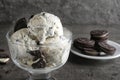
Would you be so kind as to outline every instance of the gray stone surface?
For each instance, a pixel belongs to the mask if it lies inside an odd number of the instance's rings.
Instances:
[[[14,21],[20,17],[27,16],[25,17],[29,17],[32,14],[38,13],[42,11],[46,11],[54,14],[60,17],[63,23],[66,24],[99,24],[103,25],[114,24],[120,24],[120,0],[0,0],[0,22],[13,21]]]
[[[93,60],[85,59],[75,55],[72,53],[71,52],[68,60],[66,64],[61,68],[57,70],[52,72],[52,77],[53,75],[56,79],[57,80],[120,80],[120,58],[115,59],[111,60],[100,60],[102,61],[97,60]],[[74,35],[79,35],[81,37],[89,37],[89,32],[94,29],[105,29],[109,31],[110,33],[110,37],[109,39],[113,40],[119,43],[120,43],[120,38],[119,40],[120,34],[120,27],[118,26],[107,26],[95,25],[97,26],[91,25],[64,25],[72,31]],[[25,71],[19,68],[10,60],[6,65],[1,65],[0,63],[0,80],[26,80],[27,76],[28,78],[28,73]],[[1,48],[5,49],[5,53],[10,55],[8,48],[7,43],[5,36],[11,25],[12,24],[0,24],[0,48]],[[74,36],[73,37],[74,39]]]
[[[5,7],[5,5],[3,1],[4,0],[0,0],[0,22],[6,22],[10,21],[9,17],[9,13],[8,15],[7,11]]]

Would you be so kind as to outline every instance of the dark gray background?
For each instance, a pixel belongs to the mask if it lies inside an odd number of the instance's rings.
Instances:
[[[120,24],[120,0],[0,0],[0,22],[11,22],[16,20],[17,18],[25,16],[28,17],[32,14],[38,13],[42,11],[44,11],[52,13],[60,17],[60,18],[64,24],[98,24],[103,25]]]
[[[30,17],[30,15],[44,11],[52,13],[60,17],[61,20],[64,26],[70,29],[73,33],[73,35],[79,35],[83,37],[90,37],[89,32],[94,29],[104,29],[109,31],[110,33],[110,37],[109,39],[114,41],[120,43],[120,16],[120,0],[0,0],[0,48],[5,49],[5,53],[10,55],[5,35],[11,26],[11,22],[14,22],[21,17]],[[68,60],[66,64],[61,68],[53,72],[52,75],[53,76],[59,80],[120,80],[120,58],[115,59],[111,60],[91,60],[79,57],[70,52],[70,55]],[[0,63],[0,80],[25,80],[26,77],[27,79],[28,73],[23,70],[19,68],[10,60],[6,65],[1,65]]]

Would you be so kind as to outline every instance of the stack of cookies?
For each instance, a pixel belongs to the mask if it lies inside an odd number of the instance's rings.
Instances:
[[[111,46],[112,45],[107,44],[107,41],[109,36],[109,32],[105,30],[94,30],[90,32],[91,37],[89,38],[91,39],[85,38],[77,38],[75,39],[73,44],[74,46],[75,47],[81,51],[83,53],[88,55],[97,56],[102,56],[101,53],[102,52],[104,52],[104,55],[113,55],[114,54],[116,50],[115,47]]]

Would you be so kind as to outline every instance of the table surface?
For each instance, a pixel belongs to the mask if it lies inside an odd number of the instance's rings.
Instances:
[[[120,58],[118,58],[111,60],[102,60],[104,61],[98,60],[93,60],[87,59],[80,57],[77,56],[70,52],[70,54],[69,58],[67,62],[64,66],[57,70],[52,72],[52,76],[53,76],[58,80],[120,80]],[[89,37],[89,32],[94,29],[105,29],[109,31],[110,33],[110,39],[119,43],[120,43],[120,38],[119,40],[120,34],[120,29],[119,25],[106,25],[108,26],[100,25],[63,25],[66,27],[70,29],[73,33],[73,35],[78,35],[78,34],[82,37]],[[3,65],[0,65],[0,80],[24,80],[28,77],[28,73],[25,71],[19,68],[10,60],[7,64]],[[12,24],[0,24],[0,48],[5,49],[5,52],[3,53],[9,54],[9,52],[5,35],[6,35],[6,33],[9,29],[11,25]]]

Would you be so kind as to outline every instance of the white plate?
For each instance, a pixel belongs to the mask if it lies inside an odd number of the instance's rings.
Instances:
[[[108,40],[107,43],[110,45],[114,46],[116,49],[115,53],[113,54],[115,55],[102,56],[91,56],[83,54],[77,49],[72,45],[71,50],[72,53],[81,57],[87,58],[90,59],[103,60],[113,59],[116,58],[120,57],[120,44],[117,43],[113,41]]]

